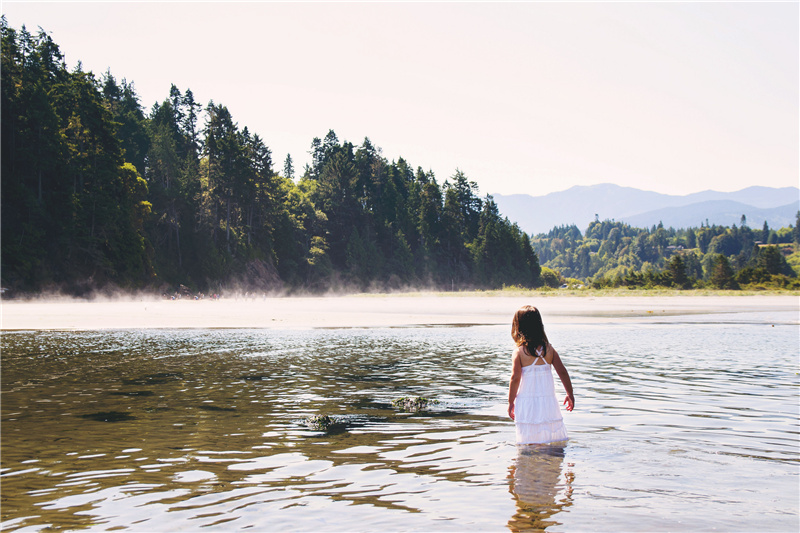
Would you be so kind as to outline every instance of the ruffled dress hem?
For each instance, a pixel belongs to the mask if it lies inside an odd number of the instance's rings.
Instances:
[[[553,421],[540,423],[530,423],[516,422],[516,444],[545,444],[564,441],[568,441],[568,435],[562,419]]]

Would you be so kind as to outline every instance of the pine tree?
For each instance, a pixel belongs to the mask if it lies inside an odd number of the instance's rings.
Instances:
[[[679,288],[686,288],[688,284],[689,280],[686,274],[686,266],[681,256],[676,254],[671,259],[668,264],[668,268],[673,285]]]
[[[710,281],[713,286],[718,289],[739,289],[738,284],[734,278],[733,271],[727,258],[721,254],[717,254],[714,259],[712,267],[712,271]]]
[[[294,167],[292,159],[290,154],[287,154],[284,163],[284,169],[283,173],[284,177],[290,179],[294,179]]]
[[[796,247],[800,246],[800,210],[797,211],[796,217],[796,221],[793,230],[793,241]]]

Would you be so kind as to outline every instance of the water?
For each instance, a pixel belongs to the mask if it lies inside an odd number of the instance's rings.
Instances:
[[[66,332],[4,332],[2,339],[2,531],[68,529],[154,531],[198,530],[363,531],[391,530],[706,531],[797,531],[799,524],[798,329],[796,312],[746,315],[617,320],[611,323],[551,324],[547,331],[571,373],[577,400],[575,412],[563,414],[572,439],[564,446],[516,447],[505,404],[511,345],[508,326],[348,329],[285,331],[245,329]],[[405,395],[439,399],[426,411],[407,413],[392,407],[391,400]],[[331,414],[338,422],[324,432],[306,426],[306,416]]]

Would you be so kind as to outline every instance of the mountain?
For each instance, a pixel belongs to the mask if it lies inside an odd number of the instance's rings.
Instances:
[[[739,202],[728,200],[712,200],[683,206],[658,209],[630,217],[622,217],[618,219],[636,227],[650,227],[661,222],[667,227],[682,228],[699,226],[701,221],[708,219],[711,224],[730,226],[735,224],[740,226],[742,214],[746,215],[747,225],[755,229],[762,229],[765,220],[771,228],[776,229],[794,224],[797,211],[800,207],[800,200],[783,206],[771,208],[759,208]]]
[[[741,190],[727,193],[709,190],[680,197],[687,200],[685,205],[707,201],[722,200],[728,200],[742,203],[757,208],[767,209],[782,206],[790,203],[793,199],[800,200],[800,189],[794,187],[774,188],[759,186],[752,186]]]
[[[669,227],[681,228],[699,225],[707,219],[712,224],[726,225],[739,224],[742,214],[746,216],[748,225],[753,228],[760,228],[766,219],[770,227],[777,228],[794,224],[797,211],[800,206],[800,189],[795,187],[775,188],[755,186],[733,192],[705,191],[682,196],[664,194],[611,184],[600,184],[591,186],[575,186],[567,190],[539,196],[521,194],[507,195],[497,194],[493,196],[500,212],[527,232],[533,234],[547,232],[555,226],[575,224],[583,231],[596,216],[601,220],[610,219],[624,221],[636,227],[649,227],[660,222]]]

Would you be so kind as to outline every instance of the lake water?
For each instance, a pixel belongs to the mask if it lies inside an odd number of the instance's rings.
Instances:
[[[575,412],[563,414],[571,437],[567,445],[518,447],[505,408],[511,344],[508,326],[287,330],[237,329],[4,332],[2,338],[2,531],[35,531],[47,528],[144,531],[251,530],[288,531],[497,531],[501,530],[594,531],[798,531],[799,480],[799,330],[797,312],[736,314],[551,324],[546,329],[572,376],[577,402]],[[393,398],[417,395],[440,400],[422,412],[404,412],[392,406]],[[337,422],[325,431],[309,428],[303,421],[314,413],[332,415]]]

